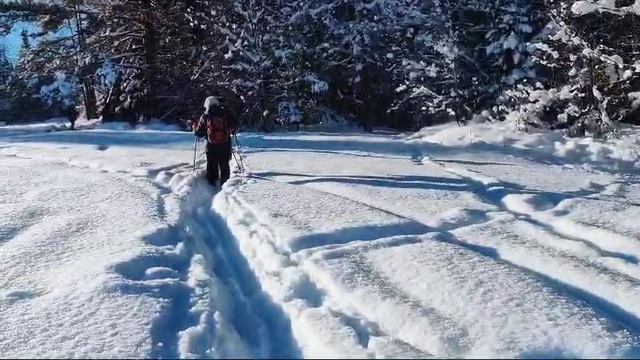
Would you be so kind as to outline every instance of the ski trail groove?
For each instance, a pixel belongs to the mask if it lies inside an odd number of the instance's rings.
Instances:
[[[503,211],[513,214],[516,218],[526,221],[566,240],[580,242],[597,252],[603,257],[615,258],[635,265],[639,265],[640,246],[624,236],[611,231],[572,222],[557,216],[544,214],[537,208],[535,203],[529,204],[522,200],[522,196],[518,190],[514,190],[499,180],[476,175],[465,169],[458,169],[445,165],[433,160],[428,160],[432,163],[441,167],[446,171],[456,175],[476,185],[475,193],[487,202]],[[591,192],[587,195],[593,196],[599,194],[604,190]],[[553,207],[541,210],[546,211],[553,210],[558,204],[554,203]],[[536,195],[546,201],[543,193]],[[607,237],[610,241],[602,241],[600,237]],[[616,243],[610,246],[613,238]],[[536,200],[531,195],[530,200]]]
[[[392,339],[397,345],[405,348],[416,357],[430,356],[431,352],[426,349],[420,349],[383,330],[379,324],[356,311],[351,306],[349,311],[338,302],[333,301],[326,303],[332,294],[305,269],[310,264],[307,257],[290,251],[279,246],[273,230],[252,211],[250,207],[232,193],[223,191],[224,195],[218,198],[223,215],[231,225],[231,229],[240,243],[240,247],[260,280],[274,297],[285,304],[284,308],[290,311],[296,336],[300,341],[307,342],[305,348],[313,348],[309,338],[322,335],[306,333],[309,319],[306,314],[322,308],[327,309],[333,322],[342,324],[341,326],[352,329],[355,340],[354,345],[360,347],[365,352],[352,356],[361,357],[365,355],[377,357],[375,350],[369,348],[369,341],[372,337]],[[270,261],[264,262],[260,259],[272,257],[276,256],[281,265],[274,267]],[[329,357],[340,356],[336,354]]]
[[[263,291],[244,258],[239,252],[235,239],[227,228],[226,224],[212,208],[212,201],[215,195],[203,180],[184,173],[182,165],[157,172],[156,179],[170,179],[167,184],[159,183],[160,187],[166,187],[184,180],[192,182],[195,187],[179,196],[175,192],[169,195],[179,203],[179,218],[173,226],[179,230],[186,258],[192,262],[188,275],[181,271],[183,280],[190,284],[192,291],[186,309],[188,314],[177,329],[172,353],[165,353],[166,357],[186,356],[211,357],[299,358],[299,350],[292,336],[288,320],[280,308]],[[203,279],[201,272],[207,274]]]
[[[470,175],[474,173],[464,169],[456,169],[429,159],[429,161],[462,178],[477,185],[476,194],[500,209],[513,215],[518,219],[557,236],[566,241],[573,241],[581,243],[590,248],[603,257],[622,261],[637,267],[637,257],[633,254],[628,254],[610,249],[605,249],[597,245],[604,244],[593,236],[581,235],[575,232],[559,231],[557,227],[551,222],[539,217],[536,210],[508,200],[513,194],[499,180]],[[640,332],[640,307],[635,305],[626,298],[616,296],[611,299],[611,294],[618,294],[614,288],[606,289],[619,281],[603,282],[598,288],[577,278],[571,279],[572,275],[559,271],[554,271],[521,261],[506,254],[501,254],[500,258],[515,267],[537,274],[558,289],[564,291],[574,297],[585,301],[618,322],[627,325],[636,333]],[[627,271],[628,267],[610,267],[608,263],[592,263],[587,266],[598,268],[605,266],[601,275],[616,278],[624,277],[629,291],[637,293],[640,285],[637,270]],[[608,275],[612,270],[620,275],[613,274]],[[612,234],[609,230],[604,233]],[[570,256],[565,258],[570,261]]]
[[[142,172],[96,168],[93,164],[80,161],[37,157],[37,159],[71,167],[85,168],[99,172],[107,172],[135,186],[156,205],[159,220],[166,223],[168,215],[167,202],[177,201],[179,209],[178,219],[155,232],[145,236],[143,240],[151,248],[134,258],[114,265],[112,270],[124,279],[114,290],[126,294],[144,295],[164,300],[164,304],[151,323],[150,333],[152,344],[150,356],[156,358],[175,358],[185,356],[184,337],[195,329],[206,333],[196,335],[189,345],[190,350],[197,350],[189,356],[206,357],[216,354],[220,356],[271,358],[297,358],[301,356],[292,337],[287,318],[262,290],[246,262],[235,246],[235,241],[223,221],[210,207],[214,194],[207,191],[203,198],[189,192],[184,199],[177,199],[169,184],[157,181],[162,175],[171,179],[177,177],[177,181],[190,177],[190,165],[183,162]],[[243,343],[249,347],[249,353],[223,353],[225,345],[214,337],[228,325],[218,323],[218,329],[202,323],[202,316],[209,316],[208,322],[231,321],[231,331],[236,331],[240,340],[226,339],[230,342]],[[200,283],[190,284],[189,263],[198,259],[205,259],[203,264],[210,276],[223,284]],[[36,158],[18,153],[8,153],[4,151],[4,156],[32,159]],[[230,299],[227,304],[215,304],[220,291],[225,292],[221,297]],[[137,186],[140,181],[158,191],[154,194],[148,193],[143,187]],[[203,301],[198,301],[198,293],[208,295],[204,301],[209,304],[203,309]],[[217,321],[216,312],[226,312],[227,319]],[[197,286],[217,288],[217,292],[204,291]],[[214,313],[207,313],[212,305]]]
[[[610,301],[607,296],[603,295],[586,285],[575,284],[566,280],[563,274],[553,272],[537,267],[526,266],[509,258],[504,257],[497,248],[472,244],[459,239],[453,232],[460,228],[443,229],[429,228],[428,232],[440,233],[439,239],[468,249],[506,264],[543,281],[556,291],[588,304],[597,312],[619,324],[625,326],[636,334],[640,334],[640,309],[634,305],[636,311],[628,310],[629,300]],[[471,171],[453,169],[445,165],[429,160],[449,172],[465,180],[474,186],[474,192],[490,204],[498,207],[499,211],[509,213],[518,218],[528,214],[519,213],[512,208],[503,203],[503,199],[510,194],[507,186],[503,186],[503,183],[494,179],[481,176],[471,176]],[[307,186],[307,187],[316,191],[334,195],[412,222],[422,223],[411,216],[405,216],[381,207],[375,204],[370,204],[344,195]],[[248,176],[276,182],[290,183],[270,178],[253,175]],[[621,254],[608,252],[605,248],[603,253],[619,259]],[[626,257],[621,259],[635,264],[635,257]],[[340,247],[349,245],[350,243],[336,245]],[[574,241],[575,240],[562,236],[566,240]],[[472,227],[480,224],[466,225]],[[593,192],[594,196],[599,192]]]

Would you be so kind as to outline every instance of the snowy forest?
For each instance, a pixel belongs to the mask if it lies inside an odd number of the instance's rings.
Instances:
[[[379,125],[408,131],[443,122],[494,121],[514,120],[523,130],[533,127],[564,129],[573,136],[610,134],[618,122],[640,123],[640,3],[629,0],[239,0],[65,0],[55,1],[0,1],[0,35],[8,33],[16,22],[38,23],[40,33],[24,33],[18,61],[11,61],[0,47],[0,121],[17,122],[58,116],[96,118],[108,121],[147,122],[154,118],[180,123],[199,114],[203,98],[215,93],[231,101],[244,126],[265,131],[290,123],[356,122],[366,130]]]
[[[0,0],[0,358],[88,359],[640,359],[640,0]]]

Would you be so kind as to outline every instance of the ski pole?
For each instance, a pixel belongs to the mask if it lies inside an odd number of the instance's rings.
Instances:
[[[232,151],[232,155],[235,161],[237,166],[241,173],[245,171],[244,170],[242,166],[238,160],[237,156],[235,152],[236,151]]]
[[[240,154],[236,154],[237,150],[236,149],[232,149],[232,155],[235,161],[237,166],[241,173],[243,173],[245,172],[244,165],[241,159],[242,159],[241,155]],[[240,159],[240,160],[238,159],[239,157]]]
[[[193,160],[193,172],[197,171],[196,170],[196,161],[198,142],[198,136],[194,137],[194,143]]]
[[[238,140],[237,135],[234,131],[234,137],[236,144],[236,148],[238,152],[238,155],[240,159],[239,165],[242,171],[244,172],[244,166],[243,157],[240,151],[240,148],[241,146]]]

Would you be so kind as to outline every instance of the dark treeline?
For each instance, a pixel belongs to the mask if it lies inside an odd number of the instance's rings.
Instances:
[[[547,0],[118,0],[68,0],[55,2],[5,1],[0,4],[0,31],[8,31],[16,21],[38,22],[43,33],[24,34],[19,63],[9,62],[0,48],[0,120],[15,121],[53,114],[63,115],[78,111],[90,118],[136,122],[156,118],[178,120],[190,118],[200,111],[205,96],[217,93],[236,105],[245,125],[269,131],[278,123],[296,122],[311,123],[341,119],[354,120],[367,129],[380,125],[409,130],[444,121],[511,120],[525,127],[567,128],[572,134],[603,134],[614,130],[617,122],[640,123],[640,5],[633,0],[598,1]]]

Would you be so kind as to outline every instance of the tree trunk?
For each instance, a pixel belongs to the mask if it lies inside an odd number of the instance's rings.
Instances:
[[[153,11],[150,0],[145,0],[143,3],[146,9],[146,10],[142,18],[142,24],[144,31],[144,35],[143,39],[144,45],[144,55],[146,64],[146,68],[144,76],[146,82],[144,99],[142,106],[143,117],[145,122],[149,121],[155,114],[155,97],[157,72],[157,36],[155,28]]]
[[[90,77],[85,75],[82,79],[83,102],[85,110],[86,119],[91,119],[96,118],[96,110],[97,108],[95,91]],[[80,13],[80,4],[74,4],[74,14],[76,27],[76,31],[78,36],[77,49],[78,47],[78,53],[83,53],[86,48],[86,41],[81,23],[82,21]],[[77,65],[80,66],[80,61],[77,61]]]
[[[92,82],[90,78],[85,78],[83,82],[83,97],[85,110],[85,114],[87,119],[92,119],[97,118],[97,104],[95,92]]]

